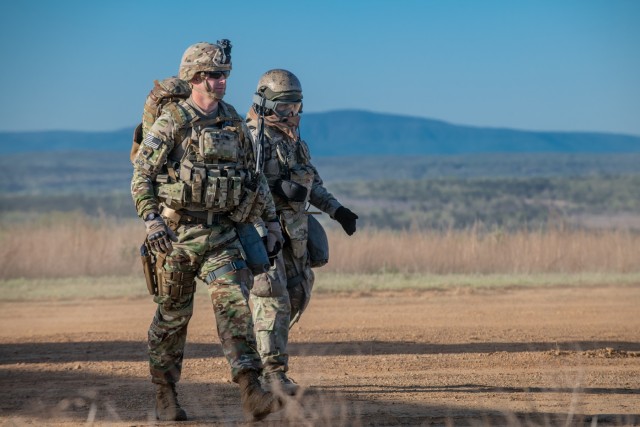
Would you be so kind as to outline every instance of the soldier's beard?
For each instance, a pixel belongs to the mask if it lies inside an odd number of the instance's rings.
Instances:
[[[212,92],[207,91],[208,96],[215,100],[222,100],[224,96],[226,91],[224,90],[222,90],[218,92],[210,91]]]

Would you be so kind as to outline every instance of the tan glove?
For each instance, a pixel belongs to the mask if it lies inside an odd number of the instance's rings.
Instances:
[[[169,254],[173,250],[172,241],[177,242],[178,239],[174,232],[168,227],[161,216],[157,213],[152,213],[145,217],[145,225],[147,232],[147,239],[153,250],[163,253]]]

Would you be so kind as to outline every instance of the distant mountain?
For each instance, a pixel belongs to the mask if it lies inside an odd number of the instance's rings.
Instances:
[[[446,122],[422,118],[357,111],[336,111],[305,115],[301,123],[301,136],[311,144],[312,155],[319,156],[372,155],[456,154],[475,153],[536,153],[547,152],[570,153],[603,153],[640,152],[640,137],[606,133],[560,132],[539,132],[454,125]]]
[[[76,151],[130,151],[133,132],[133,128],[114,131],[96,132],[74,131],[49,131],[27,132],[0,132],[0,153],[5,154],[27,152]]]
[[[320,113],[305,113],[301,125],[301,136],[310,144],[312,156],[430,155],[439,154],[500,153],[611,153],[640,152],[640,137],[620,134],[584,132],[540,132],[456,125],[441,121],[423,118],[349,110]],[[0,154],[34,151],[38,152],[76,150],[103,151],[129,151],[133,127],[109,132],[50,131],[38,132],[0,132]]]

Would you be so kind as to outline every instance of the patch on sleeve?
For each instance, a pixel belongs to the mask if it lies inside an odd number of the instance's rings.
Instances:
[[[157,149],[162,145],[163,141],[151,133],[148,133],[143,142],[143,144],[150,147],[154,149]]]

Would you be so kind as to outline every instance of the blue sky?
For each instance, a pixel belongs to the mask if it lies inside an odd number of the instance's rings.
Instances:
[[[62,0],[5,2],[0,13],[1,85],[0,130],[113,130],[132,126],[140,120],[144,100],[154,80],[177,74],[180,58],[187,45],[229,37],[233,45],[233,67],[226,98],[244,115],[260,74],[271,68],[290,68],[303,83],[306,112],[355,109],[432,118],[458,124],[535,130],[600,131],[640,135],[640,0],[458,0],[280,1],[276,2],[242,1],[190,2],[130,0],[91,1]]]

